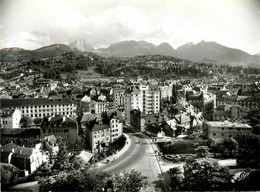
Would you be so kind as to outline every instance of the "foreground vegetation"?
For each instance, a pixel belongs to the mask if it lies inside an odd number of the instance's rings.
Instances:
[[[147,184],[147,177],[143,176],[140,172],[133,170],[129,171],[125,171],[121,173],[117,173],[113,174],[109,172],[98,170],[85,163],[82,159],[76,157],[76,156],[70,158],[63,143],[61,141],[59,145],[60,149],[53,164],[48,163],[44,164],[36,171],[35,171],[31,177],[39,177],[40,191],[103,191],[109,189],[115,191],[138,191]]]

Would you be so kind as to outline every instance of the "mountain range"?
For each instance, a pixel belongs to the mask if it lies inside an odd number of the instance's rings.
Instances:
[[[219,44],[215,42],[208,42],[202,41],[197,44],[188,43],[179,47],[175,50],[169,43],[163,43],[157,46],[151,43],[144,41],[135,41],[125,41],[113,44],[106,48],[97,49],[94,52],[99,55],[105,57],[109,57],[113,56],[118,57],[129,57],[141,55],[150,55],[159,54],[163,55],[176,57],[189,60],[196,62],[217,63],[221,64],[240,65],[260,65],[260,55],[251,55],[241,50],[227,47]]]
[[[202,41],[196,44],[190,43],[185,44],[175,49],[168,43],[163,43],[158,46],[148,42],[144,41],[136,41],[132,40],[128,41],[123,41],[118,43],[112,44],[106,48],[93,49],[95,48],[85,40],[76,40],[68,45],[62,44],[56,44],[48,46],[33,50],[27,50],[20,48],[5,48],[0,50],[0,56],[2,61],[12,61],[28,59],[39,58],[43,58],[51,56],[58,56],[65,52],[71,51],[84,52],[91,52],[103,57],[132,57],[142,55],[157,55],[157,54],[185,59],[197,62],[211,63],[222,64],[250,66],[260,66],[260,55],[251,55],[241,50],[227,47],[219,44],[215,42],[208,42]]]

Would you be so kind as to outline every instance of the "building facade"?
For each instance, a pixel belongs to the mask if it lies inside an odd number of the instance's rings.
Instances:
[[[75,112],[76,108],[72,100],[68,99],[60,98],[56,99],[40,98],[31,98],[29,99],[1,99],[0,101],[2,110],[5,109],[10,109],[8,110],[15,109],[19,109],[22,113],[22,117],[27,116],[33,118],[42,118],[46,116],[62,115],[71,116],[75,116]]]
[[[4,110],[1,110],[0,119],[0,128],[20,128],[20,121],[22,117],[22,114],[20,110],[18,109],[13,109],[9,110],[8,109]]]
[[[208,138],[233,138],[241,134],[245,134],[252,133],[252,128],[250,125],[243,123],[234,122],[226,121],[208,121],[206,124],[208,131]]]

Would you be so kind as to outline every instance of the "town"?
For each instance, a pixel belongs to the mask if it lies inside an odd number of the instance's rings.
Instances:
[[[19,68],[12,67],[11,62],[2,65],[3,74],[9,74],[8,71],[18,71],[17,76],[6,76],[1,81],[0,91],[1,97],[0,101],[1,153],[1,175],[5,169],[6,175],[2,175],[2,189],[15,190],[14,186],[24,183],[29,183],[26,189],[55,190],[81,190],[98,191],[107,188],[113,189],[110,182],[113,182],[114,189],[131,191],[142,190],[152,191],[156,188],[161,191],[192,190],[259,190],[257,183],[259,178],[260,104],[260,75],[250,68],[219,66],[207,64],[200,64],[157,55],[153,57],[149,56],[137,57],[133,60],[118,59],[117,68],[109,67],[108,59],[106,67],[101,63],[88,65],[86,71],[94,69],[101,74],[103,69],[103,78],[94,78],[86,72],[80,77],[76,75],[80,70],[70,68],[62,74],[75,73],[74,77],[49,77],[46,72],[51,69],[37,71],[33,62],[42,63],[58,61],[60,57],[31,60],[22,63]],[[90,189],[87,183],[81,189],[78,181],[64,177],[63,181],[58,175],[80,170],[84,168],[104,171],[114,174],[127,170],[133,170],[140,171],[141,175],[136,172],[132,172],[141,181],[135,182],[136,188],[128,188],[96,173],[94,174],[102,183],[96,182]],[[144,71],[131,72],[137,65],[142,66]],[[202,166],[206,166],[214,172],[205,173]],[[95,62],[93,58],[88,55],[81,58],[91,58],[87,62]],[[73,58],[75,53],[63,53],[63,58],[70,54]],[[67,182],[65,186],[56,183],[51,178],[58,182]],[[76,167],[66,169],[69,164]],[[205,183],[204,178],[209,178],[209,182]],[[195,169],[197,174],[191,174]],[[88,180],[90,175],[84,177]]]

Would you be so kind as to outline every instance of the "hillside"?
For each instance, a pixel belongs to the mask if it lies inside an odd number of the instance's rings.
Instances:
[[[0,50],[0,55],[2,63],[3,62],[8,62],[21,61],[33,59],[43,58],[59,56],[66,52],[71,51],[73,50],[67,45],[63,44],[54,44],[48,46],[42,47],[38,49],[32,50],[27,50],[20,48],[5,48]]]

